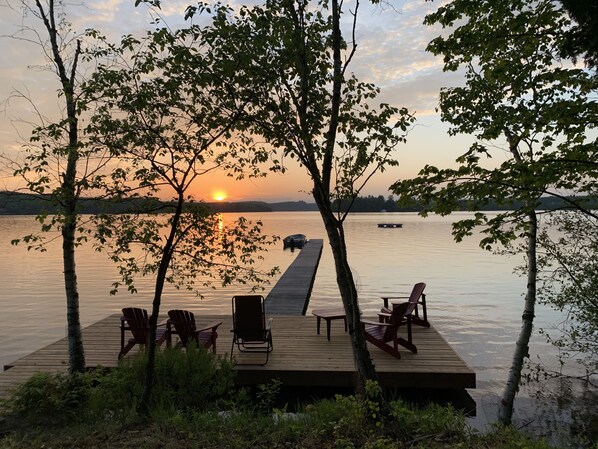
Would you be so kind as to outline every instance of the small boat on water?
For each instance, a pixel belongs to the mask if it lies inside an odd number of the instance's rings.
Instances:
[[[283,240],[283,249],[290,248],[297,248],[301,249],[307,243],[307,239],[305,235],[301,234],[295,234],[287,236]]]

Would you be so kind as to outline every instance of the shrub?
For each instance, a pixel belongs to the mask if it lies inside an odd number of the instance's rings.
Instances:
[[[124,421],[135,418],[135,410],[142,392],[146,361],[143,355],[125,362],[118,368],[113,370],[97,369],[75,375],[38,373],[16,389],[12,396],[5,404],[7,416],[12,420],[44,426],[60,425],[73,422]],[[153,391],[153,411],[174,409],[203,411],[212,408],[217,408],[220,403],[231,398],[234,384],[234,372],[230,363],[202,349],[184,351],[169,349],[156,354],[155,376],[156,382]]]
[[[203,411],[209,409],[217,409],[222,401],[230,399],[234,390],[234,379],[235,373],[231,363],[225,358],[219,357],[203,348],[188,348],[188,350],[180,350],[172,348],[169,348],[157,355],[155,363],[155,383],[153,391],[153,403],[162,407]],[[140,383],[145,373],[145,358],[136,361],[132,366]]]
[[[405,403],[399,400],[391,402],[391,413],[394,419],[392,424],[394,428],[399,429],[399,436],[403,441],[426,440],[440,442],[447,442],[453,440],[466,440],[470,432],[463,414],[450,406],[442,406],[437,404],[431,403],[424,407],[416,407]]]
[[[12,396],[5,404],[8,415],[20,421],[31,422],[41,425],[57,425],[69,422],[78,418],[85,407],[89,397],[90,389],[98,376],[91,373],[86,373],[70,375],[62,374],[36,373],[28,381],[16,388]]]

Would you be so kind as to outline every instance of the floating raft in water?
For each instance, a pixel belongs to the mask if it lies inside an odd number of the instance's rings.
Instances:
[[[379,223],[377,226],[380,228],[402,228],[403,225],[400,223]]]

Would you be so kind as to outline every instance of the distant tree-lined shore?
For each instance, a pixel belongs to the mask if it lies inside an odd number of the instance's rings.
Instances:
[[[0,195],[0,215],[36,215],[42,213],[53,214],[59,209],[53,202],[50,195],[36,195],[17,192],[3,191]],[[158,203],[154,200],[146,200],[137,198],[133,200],[115,200],[109,201],[104,199],[90,198],[81,201],[81,214],[92,214],[107,213],[112,214],[143,210],[150,212],[168,212],[169,202]],[[232,212],[236,213],[251,212],[312,211],[318,210],[316,204],[303,201],[291,201],[270,203],[259,201],[244,201],[242,202],[211,202],[205,203],[206,207],[216,212]],[[416,212],[422,210],[422,205],[414,200],[410,205],[400,205],[391,195],[387,198],[380,196],[357,197],[351,209],[355,212]],[[565,200],[552,197],[540,198],[538,209],[548,209],[552,210],[567,206]],[[493,200],[489,200],[482,210],[510,210],[518,206],[515,201],[510,206],[499,205]],[[598,199],[586,197],[585,202],[593,208],[598,208]],[[467,200],[462,200],[462,210],[467,210]],[[341,211],[347,208],[348,204],[341,203]],[[339,206],[337,201],[334,206]]]

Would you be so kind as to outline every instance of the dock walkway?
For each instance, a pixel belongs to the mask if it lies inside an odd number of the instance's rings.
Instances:
[[[304,315],[308,305],[323,247],[323,239],[311,239],[300,251],[298,255],[278,281],[267,296],[265,302],[266,312],[268,316],[285,315]]]
[[[353,385],[355,371],[349,335],[340,321],[332,324],[331,341],[327,340],[325,333],[316,335],[316,318],[311,316],[276,316],[273,320],[273,333],[274,349],[266,366],[237,366],[237,383],[241,385],[253,385],[266,383],[272,379],[278,378],[288,386],[348,387]],[[402,358],[397,359],[370,344],[369,349],[382,385],[391,387],[410,388],[475,388],[476,375],[433,327],[429,328],[413,326],[413,338],[418,347],[418,354],[413,354],[406,350],[400,350]],[[25,382],[34,372],[68,372],[68,351],[66,337],[12,363],[10,369],[0,373],[0,397],[7,397],[12,386]],[[84,329],[83,336],[88,366],[118,367],[118,353],[120,346],[120,315],[114,314]],[[198,325],[214,321],[223,321],[222,330],[217,341],[218,353],[224,355],[230,353],[232,338],[229,332],[223,331],[232,327],[231,315],[215,316],[198,316]],[[239,363],[251,362],[250,357],[263,357],[263,354],[240,354],[235,350],[235,356]],[[129,354],[134,355],[139,350],[137,345]]]

